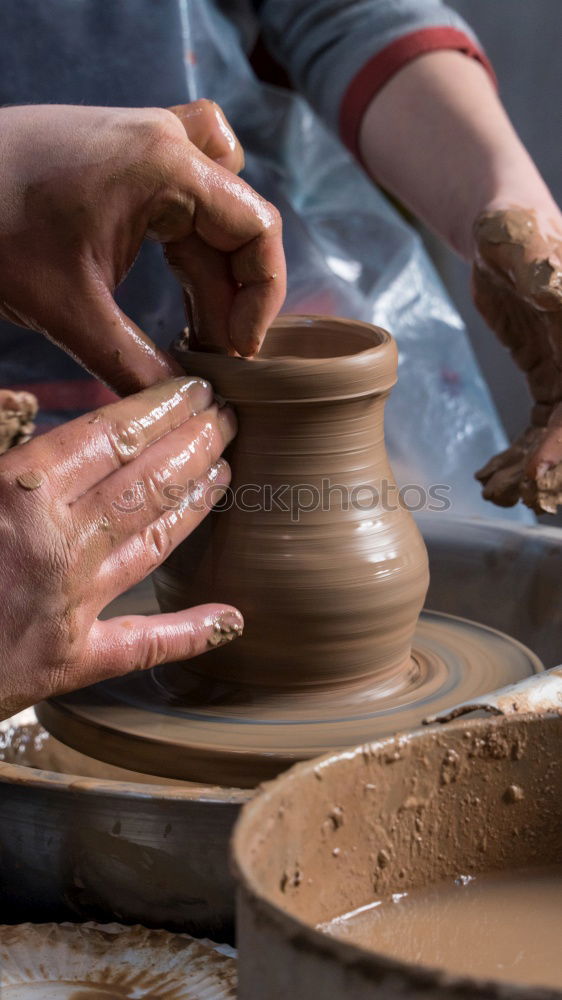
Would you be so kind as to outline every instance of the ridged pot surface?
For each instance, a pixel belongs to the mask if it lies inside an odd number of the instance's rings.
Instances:
[[[366,324],[319,317],[282,317],[273,324],[259,358],[252,360],[194,352],[179,344],[175,352],[188,373],[209,378],[216,391],[235,405],[239,422],[238,436],[227,454],[232,468],[232,487],[220,511],[213,513],[156,574],[157,596],[165,612],[209,601],[229,602],[240,608],[246,620],[245,636],[205,660],[205,675],[260,684],[296,686],[350,681],[376,674],[385,685],[409,670],[411,638],[428,586],[427,556],[423,540],[409,512],[401,505],[384,446],[384,405],[396,378],[397,350],[389,333]]]

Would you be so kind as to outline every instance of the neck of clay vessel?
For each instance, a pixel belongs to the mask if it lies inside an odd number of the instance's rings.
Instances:
[[[239,433],[228,454],[233,474],[234,505],[230,517],[249,524],[248,512],[256,522],[297,524],[301,526],[300,537],[295,537],[295,543],[301,547],[307,545],[308,531],[337,532],[341,525],[342,512],[346,513],[348,525],[355,524],[358,533],[385,513],[382,507],[389,488],[394,483],[384,444],[384,395],[347,400],[278,403],[274,406],[244,403],[238,404]]]

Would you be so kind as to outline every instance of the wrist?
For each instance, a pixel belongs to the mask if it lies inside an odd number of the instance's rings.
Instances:
[[[462,211],[456,215],[452,214],[452,223],[449,241],[455,250],[471,263],[474,259],[476,248],[474,233],[476,223],[482,215],[516,209],[522,209],[534,212],[539,230],[544,233],[562,229],[562,215],[547,186],[523,145],[518,149],[505,150],[507,155],[496,162],[489,162],[487,171],[483,172],[482,183],[466,193]]]
[[[537,229],[544,237],[555,236],[559,238],[562,233],[562,213],[545,184],[543,188],[535,187],[512,189],[507,189],[499,193],[488,201],[474,219],[472,232],[474,232],[474,226],[481,215],[509,211],[515,209],[524,209],[533,213],[537,224]],[[472,256],[474,256],[474,239],[472,239]]]

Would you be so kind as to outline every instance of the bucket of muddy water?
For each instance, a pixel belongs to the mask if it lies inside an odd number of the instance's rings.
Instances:
[[[553,714],[466,719],[417,731],[299,765],[267,786],[245,807],[234,836],[234,861],[238,884],[238,939],[240,954],[240,1000],[337,1000],[483,998],[562,998],[562,951],[559,940],[562,923],[562,716]]]

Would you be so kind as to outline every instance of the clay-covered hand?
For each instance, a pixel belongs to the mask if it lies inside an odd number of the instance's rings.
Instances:
[[[520,208],[482,213],[475,225],[476,250],[473,271],[474,301],[490,326],[509,349],[517,365],[525,372],[534,401],[529,427],[508,449],[493,458],[476,475],[484,485],[483,496],[502,506],[512,506],[520,499],[537,512],[555,512],[562,501],[562,216],[552,220],[540,218],[536,212]]]
[[[44,698],[125,673],[197,655],[239,635],[244,624],[238,610],[226,605],[207,604],[174,614],[133,615],[101,621],[97,617],[110,601],[154,569],[200,522],[230,482],[229,466],[219,457],[236,432],[235,417],[230,407],[216,408],[210,386],[203,379],[171,379],[69,423],[6,453],[0,459],[0,535],[2,598],[0,613],[0,717],[5,717]]]
[[[0,316],[16,323],[45,333],[120,394],[134,392],[178,372],[171,358],[156,347],[114,301],[114,291],[134,263],[144,237],[163,243],[168,261],[193,301],[199,342],[214,349],[249,356],[255,353],[282,303],[285,290],[285,267],[279,213],[235,174],[244,165],[241,147],[219,108],[210,102],[202,101],[172,109],[131,109],[36,105],[0,109]]]

